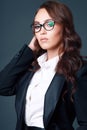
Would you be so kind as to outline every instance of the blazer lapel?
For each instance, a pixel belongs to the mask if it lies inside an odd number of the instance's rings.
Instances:
[[[20,92],[21,90],[21,93],[20,98],[22,98],[18,100],[20,100],[20,104],[18,108],[19,113],[18,111],[20,119],[22,117],[22,113],[24,116],[25,110],[25,106],[26,98],[26,94],[29,83],[34,73],[35,72],[31,72],[30,76],[27,72],[27,75],[29,76],[25,76],[24,84],[20,85],[22,86]]]
[[[65,79],[64,76],[56,74],[55,75],[46,93],[45,98],[45,100],[44,107],[45,105],[44,110],[44,118],[43,116],[44,122],[44,126],[46,127],[50,119],[51,118],[57,103],[59,99],[60,94],[64,84]]]

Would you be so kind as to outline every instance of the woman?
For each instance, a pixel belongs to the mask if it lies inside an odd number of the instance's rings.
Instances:
[[[15,57],[11,61],[0,73],[0,94],[8,96],[16,95],[15,105],[17,114],[17,123],[16,130],[74,130],[73,125],[72,125],[76,116],[79,126],[76,130],[87,130],[87,63],[83,59],[80,54],[81,40],[79,36],[76,32],[74,28],[73,19],[72,14],[68,7],[62,3],[54,1],[48,1],[43,3],[37,11],[34,18],[32,26],[34,36],[29,45],[25,45]]]

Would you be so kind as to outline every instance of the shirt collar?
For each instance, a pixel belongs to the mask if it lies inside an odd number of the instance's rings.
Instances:
[[[59,56],[56,56],[49,60],[47,60],[47,53],[44,53],[44,54],[40,56],[37,60],[39,65],[40,65],[41,68],[48,68],[49,69],[50,68],[54,70],[55,69],[57,64],[59,60]]]

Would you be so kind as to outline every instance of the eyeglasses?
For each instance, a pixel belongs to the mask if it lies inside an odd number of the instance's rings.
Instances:
[[[40,31],[42,27],[46,30],[49,31],[53,29],[55,24],[56,23],[52,20],[47,20],[46,22],[42,24],[36,23],[35,23],[31,25],[33,32],[37,33],[38,32]]]

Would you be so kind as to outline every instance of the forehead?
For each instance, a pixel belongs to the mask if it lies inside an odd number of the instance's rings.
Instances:
[[[48,19],[52,19],[52,18],[48,13],[46,10],[47,9],[42,8],[44,9],[40,9],[37,13],[34,19],[34,21],[43,22],[45,22],[47,18]]]

